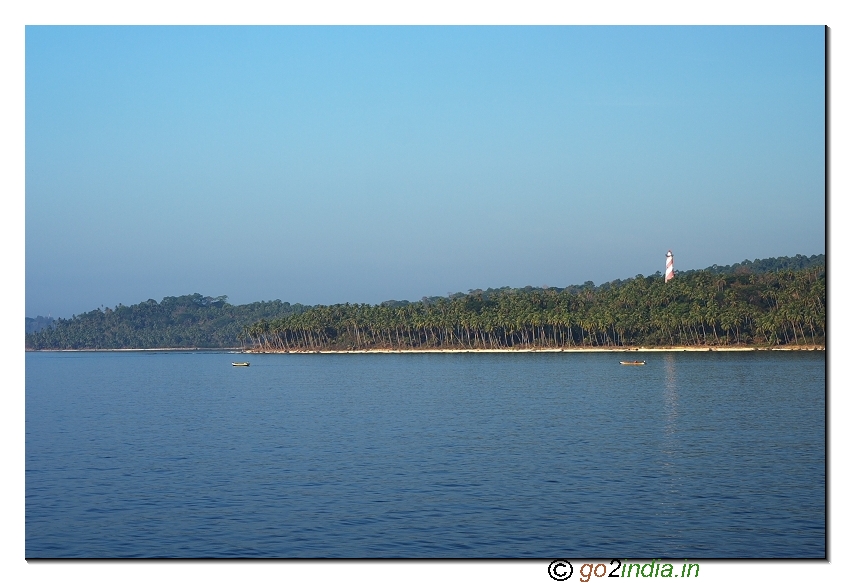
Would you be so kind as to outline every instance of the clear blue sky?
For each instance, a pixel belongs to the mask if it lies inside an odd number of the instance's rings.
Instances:
[[[665,251],[672,248],[679,270],[765,257],[825,252],[824,29],[813,27],[28,27],[26,33],[26,314],[64,316],[97,308],[185,294],[228,295],[232,303],[277,299],[308,304],[413,299],[477,288],[600,282],[663,270]]]

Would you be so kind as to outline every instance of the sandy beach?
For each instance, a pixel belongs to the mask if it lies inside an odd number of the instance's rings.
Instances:
[[[244,354],[393,354],[416,353],[566,353],[599,352],[627,353],[642,352],[727,352],[750,351],[825,351],[825,346],[804,346],[756,347],[745,346],[741,347],[703,347],[683,346],[661,347],[581,347],[559,348],[505,349],[411,349],[407,350],[389,349],[343,350],[300,350],[280,351],[244,350]]]
[[[35,350],[27,349],[27,352],[227,352],[243,354],[406,354],[429,353],[571,353],[594,352],[632,353],[637,352],[719,352],[782,351],[825,351],[825,345],[802,345],[800,346],[778,346],[774,347],[754,346],[712,346],[628,347],[588,347],[542,348],[490,349],[388,349],[382,348],[355,350],[264,350],[243,349],[239,347],[211,348],[133,348],[98,349],[47,349]]]

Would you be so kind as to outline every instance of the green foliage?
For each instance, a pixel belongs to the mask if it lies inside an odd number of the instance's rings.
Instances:
[[[763,259],[747,260],[728,266],[720,266],[714,265],[704,270],[697,270],[682,272],[683,275],[694,273],[698,271],[707,271],[716,274],[750,273],[757,274],[793,270],[791,271],[803,270],[815,267],[825,267],[826,261],[824,254],[808,256],[798,254],[793,257],[782,257]]]
[[[446,298],[427,298],[415,303],[385,302],[381,305],[351,304],[315,307],[277,319],[263,319],[245,328],[245,335],[255,349],[268,351],[451,348],[475,349],[644,346],[807,345],[825,344],[825,268],[816,266],[804,270],[754,273],[715,274],[708,270],[678,275],[666,284],[661,276],[638,277],[625,281],[594,286],[592,282],[562,290],[533,288],[472,291],[468,294],[453,294]]]
[[[260,302],[239,306],[228,304],[226,296],[213,297],[194,294],[175,297],[165,297],[158,304],[153,298],[132,306],[119,305],[114,309],[95,310],[67,319],[57,319],[53,327],[26,335],[26,347],[32,349],[78,349],[195,347],[202,348],[217,348],[239,346],[239,332],[248,324],[263,318],[275,318],[302,311],[304,306],[279,301]]]
[[[590,281],[565,288],[480,289],[441,297],[428,297],[416,302],[388,300],[379,305],[351,304],[307,307],[278,300],[233,307],[224,296],[212,297],[196,294],[89,312],[53,322],[53,326],[26,335],[27,349],[190,348],[222,348],[246,344],[258,350],[287,350],[461,348],[516,348],[589,346],[740,345],[825,344],[825,257],[797,255],[679,273],[667,284],[660,273],[596,285]]]

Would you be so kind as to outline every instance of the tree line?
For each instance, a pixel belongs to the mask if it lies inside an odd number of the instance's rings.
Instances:
[[[314,307],[275,319],[263,319],[245,327],[239,337],[246,347],[260,351],[340,350],[452,348],[479,349],[658,346],[825,345],[825,266],[818,265],[804,269],[757,273],[714,273],[708,270],[686,272],[665,283],[661,274],[594,286],[592,282],[565,289],[525,289],[477,290],[444,298],[425,298],[418,302],[387,302],[381,305],[347,304]]]
[[[561,288],[508,288],[477,290],[415,301],[390,301],[379,304],[347,304],[308,306],[275,300],[237,306],[229,304],[226,296],[213,297],[193,294],[95,310],[66,319],[60,318],[36,330],[27,319],[26,349],[205,348],[243,347],[258,350],[338,350],[452,348],[516,348],[594,346],[733,345],[825,345],[825,257],[796,255],[678,273],[672,282],[665,284],[661,273],[596,285],[592,282]]]
[[[106,349],[129,348],[222,348],[239,346],[238,336],[245,326],[260,319],[277,318],[302,311],[304,306],[281,301],[259,302],[237,306],[227,303],[227,296],[211,297],[196,293],[191,295],[164,297],[160,303],[152,299],[130,306],[119,305],[113,309],[109,308],[95,310],[66,319],[60,318],[54,321],[51,326],[26,335],[26,349]]]

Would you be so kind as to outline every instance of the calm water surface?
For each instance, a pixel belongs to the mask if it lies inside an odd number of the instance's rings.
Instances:
[[[222,353],[27,353],[26,358],[26,557],[622,557],[825,557],[825,354],[820,353],[651,353],[644,367],[619,366],[623,354],[482,354],[250,355],[250,368],[234,368],[229,363],[245,356]]]

